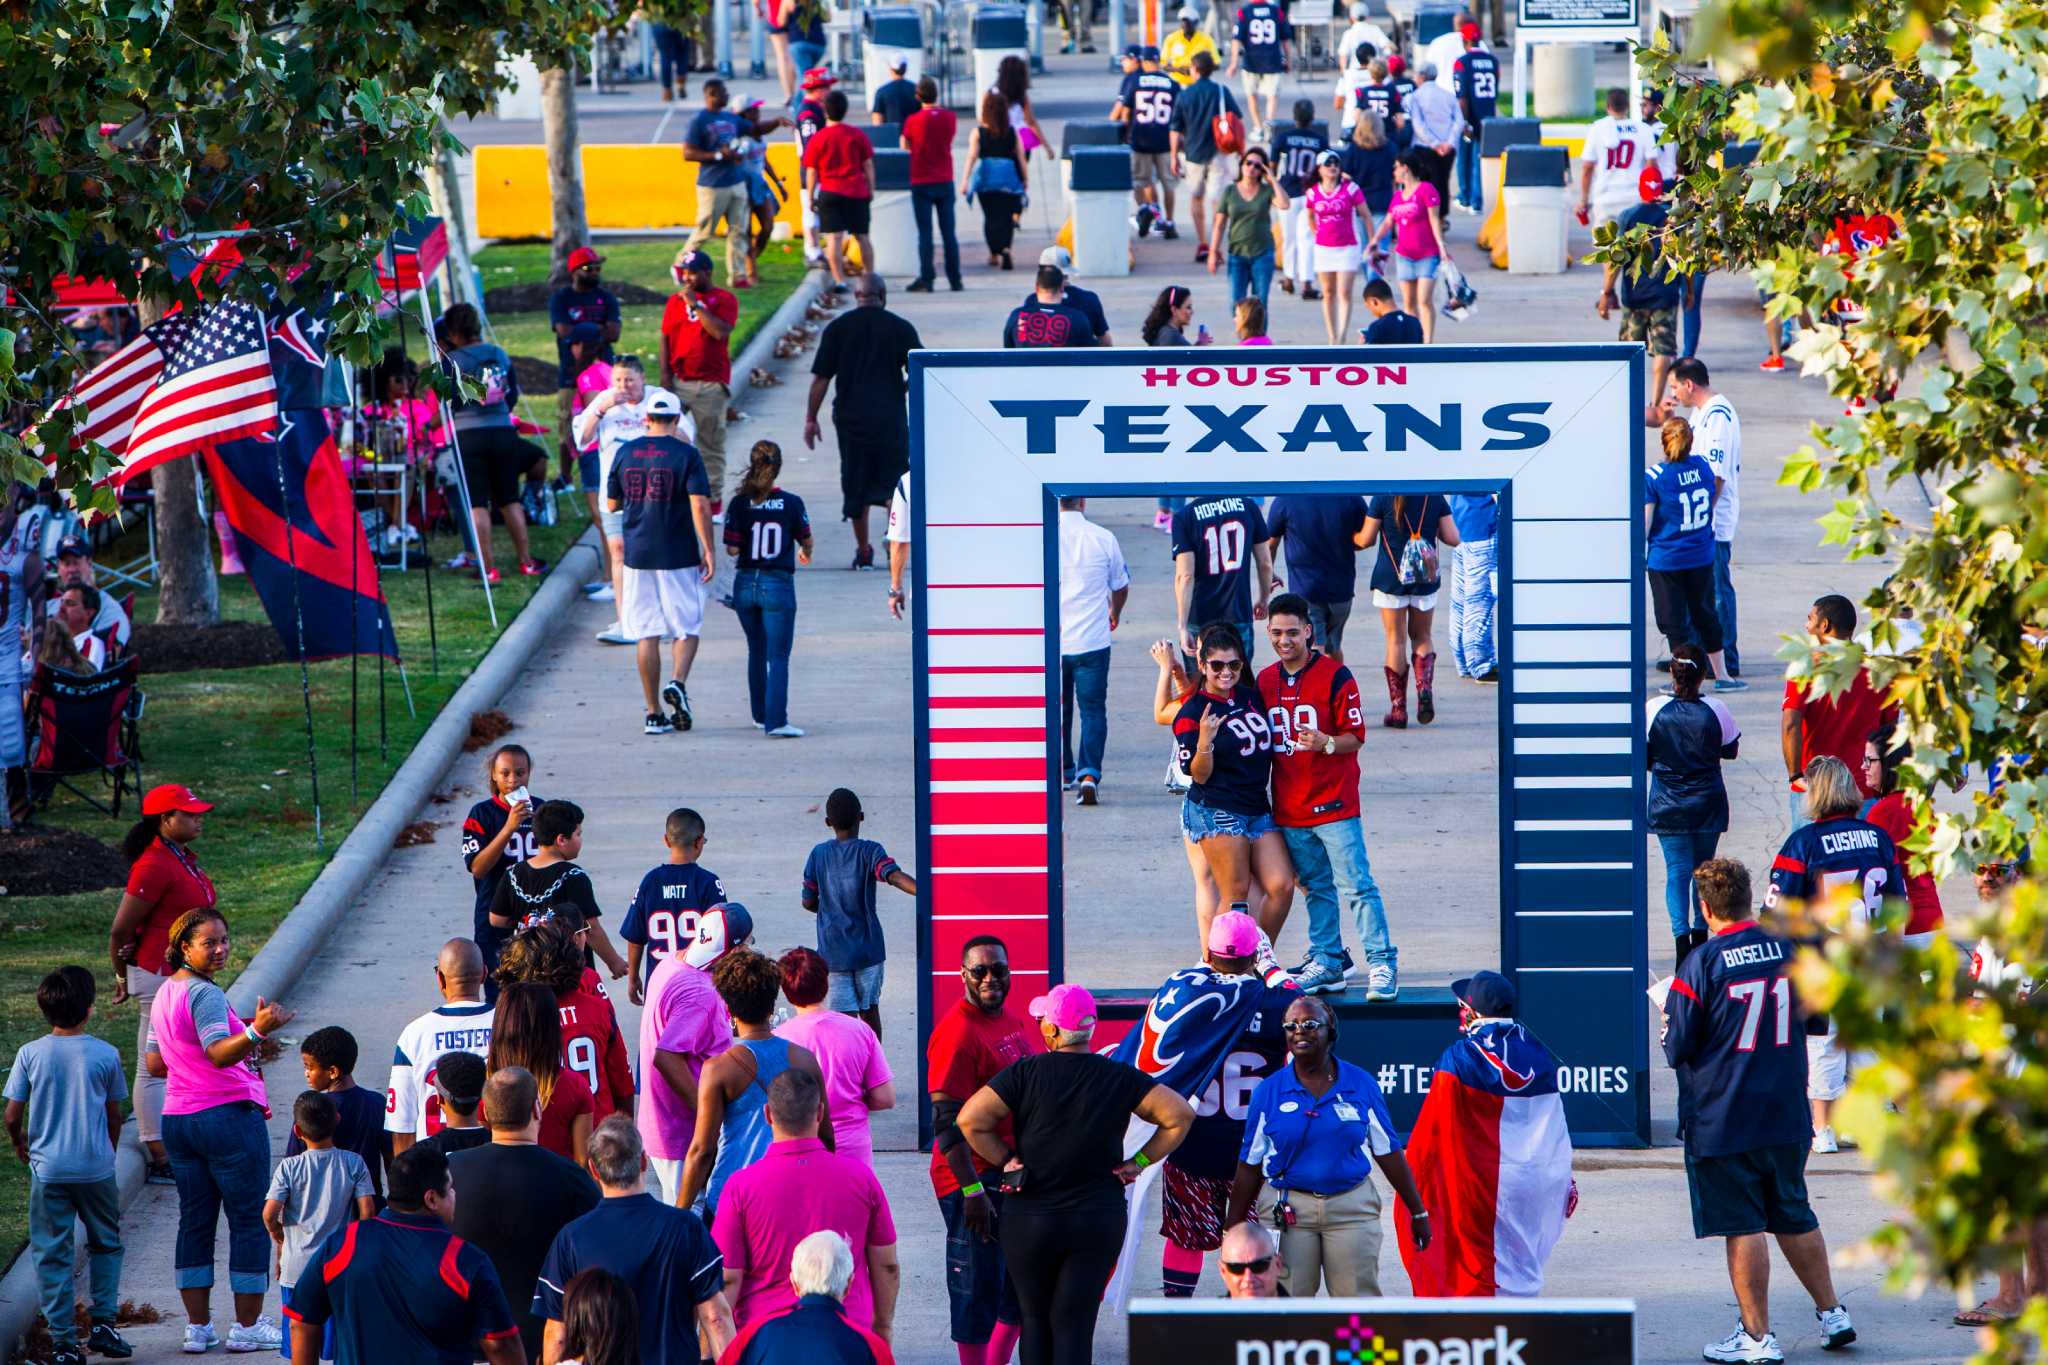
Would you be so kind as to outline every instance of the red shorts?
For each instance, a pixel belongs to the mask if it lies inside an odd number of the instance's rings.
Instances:
[[[1162,1236],[1169,1242],[1186,1250],[1211,1251],[1220,1247],[1228,1198],[1233,1184],[1231,1179],[1205,1177],[1189,1174],[1170,1162],[1165,1165],[1162,1202]]]

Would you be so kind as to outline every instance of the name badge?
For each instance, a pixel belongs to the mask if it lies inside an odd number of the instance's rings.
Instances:
[[[1356,1107],[1346,1102],[1339,1101],[1334,1107],[1334,1113],[1342,1122],[1360,1122],[1360,1113]]]

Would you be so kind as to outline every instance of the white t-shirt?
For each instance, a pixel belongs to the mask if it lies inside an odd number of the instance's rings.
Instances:
[[[1641,201],[1639,182],[1641,172],[1657,153],[1655,129],[1636,120],[1602,116],[1591,125],[1584,143],[1581,160],[1593,166],[1589,200],[1592,206],[1606,214],[1616,214]]]
[[[1359,43],[1366,42],[1373,44],[1377,57],[1384,58],[1389,55],[1393,46],[1391,39],[1378,25],[1368,20],[1355,21],[1345,30],[1338,43],[1337,51],[1341,59],[1340,67],[1346,74],[1364,70],[1357,64],[1356,53]]]
[[[1693,452],[1706,459],[1723,485],[1712,514],[1712,530],[1716,541],[1732,542],[1738,523],[1741,431],[1739,417],[1726,395],[1717,394],[1708,403],[1692,412],[1689,419],[1693,434]]]
[[[888,543],[900,543],[907,544],[911,541],[910,476],[906,471],[899,479],[892,494],[884,540]]]
[[[1112,639],[1109,621],[1110,594],[1129,585],[1130,577],[1124,556],[1114,533],[1089,521],[1081,510],[1068,509],[1059,512],[1061,651],[1063,655],[1083,654],[1109,648]]]
[[[386,1132],[412,1132],[417,1139],[428,1138],[445,1127],[440,1110],[440,1100],[434,1085],[435,1066],[440,1056],[451,1051],[467,1051],[479,1057],[488,1057],[494,1014],[493,1006],[480,1001],[443,1005],[413,1020],[401,1031],[396,1044],[387,1090]]]
[[[1422,64],[1434,64],[1438,73],[1434,83],[1455,94],[1453,70],[1458,59],[1466,50],[1466,44],[1462,35],[1454,28],[1432,40],[1427,46],[1418,67]]]

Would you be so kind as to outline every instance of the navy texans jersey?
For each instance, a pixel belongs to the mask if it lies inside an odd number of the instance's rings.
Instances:
[[[800,150],[807,146],[812,137],[826,124],[826,117],[821,102],[814,98],[806,97],[798,109],[796,127]]]
[[[1396,97],[1395,112],[1400,113],[1412,97],[1419,83],[1412,77],[1405,74],[1390,77],[1389,83]]]
[[[1314,173],[1316,159],[1329,144],[1314,128],[1293,127],[1281,131],[1274,139],[1273,152],[1279,185],[1283,192],[1292,198],[1304,194]]]
[[[1186,625],[1193,634],[1216,622],[1249,627],[1252,609],[1251,577],[1255,569],[1254,547],[1269,538],[1263,511],[1256,499],[1239,496],[1223,496],[1189,501],[1173,513],[1171,524],[1171,554],[1192,554],[1194,582]]]
[[[1180,85],[1162,71],[1140,71],[1127,78],[1120,100],[1129,112],[1129,148],[1136,153],[1156,154],[1170,152],[1172,119]]]
[[[645,874],[626,911],[618,933],[623,940],[643,945],[642,979],[650,978],[655,967],[684,944],[694,941],[700,913],[727,901],[721,880],[702,865],[663,863]]]
[[[1878,918],[1886,900],[1904,903],[1907,893],[1898,851],[1891,837],[1879,827],[1853,817],[1837,817],[1798,828],[1787,839],[1771,867],[1766,907],[1773,908],[1788,900],[1819,906],[1844,888],[1854,893],[1853,917],[1860,921]]]
[[[538,852],[530,814],[506,841],[496,865],[486,874],[475,878],[473,911],[475,935],[480,939],[490,934],[489,915],[499,882],[513,864],[524,861]],[[460,852],[465,868],[470,868],[483,848],[498,836],[509,817],[510,808],[499,795],[473,804],[464,822]],[[530,809],[537,810],[543,798],[534,796],[530,798]]]
[[[1210,777],[1189,787],[1188,801],[1217,810],[1253,817],[1270,814],[1269,792],[1274,740],[1261,695],[1254,686],[1240,682],[1228,697],[1219,698],[1198,687],[1183,703],[1173,725],[1181,770],[1187,771],[1199,748],[1201,721],[1210,710],[1220,713],[1221,723],[1212,743]]]
[[[1812,1128],[1806,1093],[1808,1062],[1804,1022],[1787,970],[1797,948],[1748,919],[1717,933],[1688,955],[1673,977],[1664,1003],[1663,1048],[1679,1079],[1679,1132],[1691,1157],[1723,1156],[1810,1140]]]
[[[804,502],[799,496],[776,487],[767,499],[757,504],[737,496],[728,509],[723,538],[727,548],[738,552],[737,569],[794,572],[797,546],[813,536]]]
[[[1498,61],[1491,52],[1473,47],[1460,55],[1453,68],[1454,91],[1467,117],[1468,126],[1475,126],[1479,121],[1496,116],[1499,78]]]
[[[1385,120],[1389,120],[1402,109],[1401,95],[1393,83],[1377,83],[1360,86],[1355,92],[1354,103],[1362,110],[1373,112]]]
[[[1241,52],[1244,69],[1253,73],[1278,73],[1285,69],[1285,44],[1291,35],[1286,14],[1273,0],[1255,0],[1237,10],[1235,36]]]

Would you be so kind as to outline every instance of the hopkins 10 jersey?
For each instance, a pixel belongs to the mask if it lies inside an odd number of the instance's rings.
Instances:
[[[1291,36],[1287,16],[1280,5],[1269,0],[1255,0],[1237,10],[1235,35],[1245,70],[1254,73],[1278,73],[1285,69],[1285,44]]]
[[[1851,918],[1860,923],[1878,919],[1886,901],[1906,902],[1907,890],[1896,846],[1886,831],[1855,817],[1838,817],[1815,822],[1792,832],[1772,864],[1765,907],[1775,909],[1785,899],[1819,907],[1844,890],[1852,894]]]
[[[1280,187],[1290,198],[1305,193],[1314,174],[1316,158],[1329,146],[1326,139],[1314,129],[1296,126],[1280,131],[1274,139],[1273,150]]]

